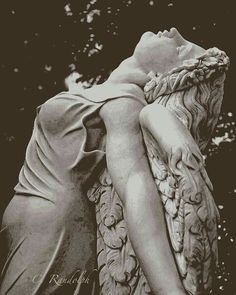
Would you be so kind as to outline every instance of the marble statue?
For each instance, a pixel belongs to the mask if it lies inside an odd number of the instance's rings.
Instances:
[[[0,294],[72,294],[135,295],[154,294],[163,295],[204,294],[211,289],[214,271],[217,260],[217,224],[219,216],[212,194],[212,185],[207,175],[202,154],[217,121],[223,96],[223,86],[229,60],[225,53],[216,48],[206,50],[184,39],[176,29],[155,33],[145,32],[136,47],[132,56],[125,60],[111,74],[105,83],[85,89],[74,86],[50,99],[38,108],[32,136],[27,148],[25,160],[19,176],[19,182],[15,188],[15,194],[4,213],[0,238],[7,247],[1,255],[6,258],[2,269]]]

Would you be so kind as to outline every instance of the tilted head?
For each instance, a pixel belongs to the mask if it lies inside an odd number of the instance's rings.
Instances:
[[[223,97],[223,88],[225,77],[225,73],[229,66],[229,59],[225,53],[216,48],[205,50],[199,56],[201,50],[194,46],[194,49],[185,51],[183,60],[177,66],[173,66],[169,71],[155,74],[150,72],[150,80],[144,88],[145,95],[148,103],[155,102],[163,105],[175,114],[187,127],[198,144],[201,150],[205,148],[209,140],[213,130],[217,122]]]
[[[134,51],[133,56],[141,68],[148,72],[152,71],[158,73],[164,73],[169,71],[175,67],[181,66],[184,61],[189,59],[198,57],[205,53],[205,49],[195,44],[184,39],[181,35],[176,28],[171,28],[170,31],[159,32],[156,34],[149,32],[144,33],[141,38]]]

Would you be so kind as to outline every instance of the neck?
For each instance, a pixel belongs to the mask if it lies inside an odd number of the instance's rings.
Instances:
[[[131,56],[123,61],[111,74],[108,79],[107,82],[112,83],[116,83],[135,84],[143,88],[145,85],[150,79],[147,75],[147,73],[138,63],[133,56]]]

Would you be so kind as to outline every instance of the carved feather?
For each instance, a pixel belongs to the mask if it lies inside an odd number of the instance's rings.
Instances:
[[[202,155],[198,151],[198,147],[193,151],[185,147],[169,155],[167,161],[162,160],[158,145],[153,138],[148,134],[144,134],[144,137],[151,169],[164,206],[167,227],[171,244],[178,268],[184,285],[189,294],[202,294],[211,288],[214,271],[217,261],[217,224],[219,217],[218,211],[211,193],[212,189],[212,185],[206,172]],[[158,177],[160,174],[159,170],[167,172],[162,174],[166,177]]]
[[[185,146],[172,152],[168,157],[163,159],[162,151],[151,135],[144,132],[144,139],[151,168],[163,205],[171,245],[178,269],[185,288],[189,294],[195,295],[203,293],[211,288],[214,269],[217,262],[217,225],[219,214],[211,193],[212,185],[205,170],[203,158],[197,146],[192,151]],[[127,228],[124,218],[122,204],[117,194],[114,190],[110,176],[105,168],[98,180],[88,192],[88,197],[96,206],[96,213],[98,237],[98,248],[97,246],[99,275],[101,290],[100,294],[141,295],[152,294],[129,240]]]
[[[100,295],[148,295],[152,294],[145,277],[141,269],[130,242],[128,235],[127,227],[123,215],[123,206],[117,194],[114,189],[109,175],[106,169],[104,169],[96,183],[88,190],[87,195],[91,202],[95,203],[96,210],[97,232],[97,260],[99,273]]]

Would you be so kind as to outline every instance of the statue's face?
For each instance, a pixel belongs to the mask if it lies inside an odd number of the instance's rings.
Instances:
[[[134,56],[138,62],[147,72],[152,71],[160,73],[164,73],[171,70],[175,67],[182,65],[183,61],[200,56],[206,51],[201,47],[184,39],[178,31],[174,27],[169,31],[159,32],[156,34],[149,32],[144,33],[136,47],[134,52]]]

